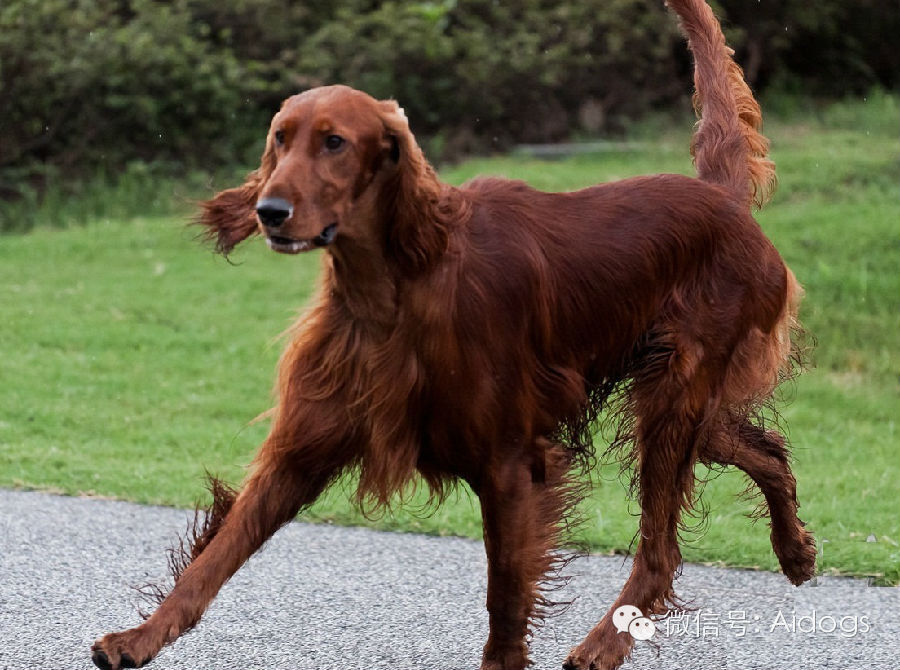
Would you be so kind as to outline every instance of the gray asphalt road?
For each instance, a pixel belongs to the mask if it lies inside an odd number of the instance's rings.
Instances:
[[[197,629],[163,651],[150,668],[302,670],[324,668],[477,669],[486,630],[484,550],[479,542],[294,523],[288,526],[225,587]],[[164,570],[164,549],[185,526],[186,512],[106,501],[0,490],[0,669],[36,668],[74,670],[91,668],[88,647],[97,635],[138,624],[131,585],[161,576]],[[900,668],[900,589],[867,587],[862,581],[831,579],[795,590],[781,575],[686,565],[677,587],[699,610],[684,618],[660,622],[654,640],[637,642],[634,658],[625,668],[758,669],[829,668],[883,670]],[[567,612],[547,621],[531,646],[537,668],[555,668],[614,599],[627,574],[629,566],[617,557],[583,557],[569,567],[575,577],[560,598],[577,598]]]

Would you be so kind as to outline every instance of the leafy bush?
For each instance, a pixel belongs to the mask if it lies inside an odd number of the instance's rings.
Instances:
[[[229,50],[215,49],[209,38],[209,28],[193,19],[187,0],[166,4],[145,0],[138,0],[125,4],[87,0],[16,0],[0,7],[0,68],[3,84],[0,96],[2,191],[21,192],[25,184],[10,183],[10,177],[24,177],[34,186],[49,172],[84,174],[136,159],[199,162],[238,160],[252,133],[258,136],[259,128],[251,130],[237,120],[237,114],[261,85],[246,75],[245,68]]]
[[[651,107],[684,99],[690,85],[689,57],[661,0],[586,0],[576,3],[524,0],[509,4],[487,0],[435,0],[428,2],[353,0],[294,2],[286,0],[5,0],[0,6],[0,199],[37,199],[49,185],[99,174],[114,175],[136,160],[177,172],[256,162],[270,117],[285,96],[318,84],[343,82],[401,102],[432,156],[490,152],[515,142],[555,140],[581,129],[592,132],[619,128]],[[900,57],[889,45],[900,28],[900,8],[872,0],[824,0],[811,5],[802,0],[718,0],[717,6],[752,80],[823,93],[857,92],[900,83]],[[0,230],[7,229],[0,206]]]
[[[731,30],[730,36],[739,48],[737,53],[751,82],[759,88],[773,85],[807,94],[843,97],[863,94],[875,87],[896,88],[900,83],[900,56],[894,46],[900,27],[900,3],[880,0],[819,0],[813,3],[806,0],[715,0]]]
[[[478,0],[438,3],[385,3],[363,15],[343,8],[303,45],[292,68],[319,82],[346,82],[380,97],[395,97],[403,104],[416,130],[432,136],[443,131],[452,149],[481,152],[516,141],[539,141],[564,137],[578,122],[578,111],[586,104],[600,108],[607,124],[617,115],[636,113],[659,100],[683,91],[668,56],[678,36],[661,3],[654,0],[594,0],[574,4],[528,0],[512,4]]]

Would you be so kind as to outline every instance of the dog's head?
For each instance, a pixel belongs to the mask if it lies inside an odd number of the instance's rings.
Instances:
[[[379,101],[362,92],[341,85],[315,88],[287,99],[272,120],[260,168],[250,174],[242,186],[222,192],[203,204],[200,223],[206,226],[219,251],[227,254],[235,245],[256,232],[263,234],[270,248],[281,253],[296,253],[341,242],[342,238],[377,235],[388,246],[401,248],[422,243],[408,238],[406,209],[418,209],[437,199],[436,186],[423,196],[422,183],[437,181],[410,132],[403,110],[393,101]],[[422,223],[419,216],[410,226]]]

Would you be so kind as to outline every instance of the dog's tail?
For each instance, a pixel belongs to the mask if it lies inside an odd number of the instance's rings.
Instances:
[[[754,203],[759,209],[769,200],[776,183],[774,163],[767,157],[769,142],[761,133],[762,119],[760,107],[745,80],[741,68],[733,59],[733,51],[727,45],[718,20],[705,0],[665,0],[679,17],[695,62],[695,83],[694,106],[700,119],[692,141],[691,151],[699,178],[727,187],[749,206]]]

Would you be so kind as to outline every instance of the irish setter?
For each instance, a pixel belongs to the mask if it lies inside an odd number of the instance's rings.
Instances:
[[[357,472],[359,499],[382,506],[418,474],[438,498],[456,481],[465,480],[480,500],[487,556],[489,631],[481,665],[484,670],[519,670],[529,664],[528,631],[545,609],[542,584],[558,559],[557,548],[591,453],[591,426],[604,407],[620,419],[618,446],[631,456],[641,512],[639,538],[630,577],[609,612],[625,604],[657,616],[675,604],[671,583],[681,561],[678,537],[681,511],[693,503],[696,462],[740,467],[761,490],[771,514],[771,543],[786,576],[798,585],[814,573],[815,545],[796,513],[795,485],[784,437],[760,424],[760,410],[790,367],[800,287],[749,211],[764,202],[775,183],[758,107],[705,0],[668,0],[683,24],[695,62],[696,105],[701,115],[692,148],[699,179],[673,175],[639,177],[568,193],[541,193],[518,181],[481,177],[457,188],[441,183],[418,147],[401,108],[341,85],[313,89],[287,99],[272,121],[260,167],[239,187],[221,192],[204,205],[201,219],[223,253],[257,232],[274,251],[292,254],[323,247],[320,288],[280,360],[272,427],[239,494],[215,486],[216,507],[194,537],[171,592],[142,626],[100,638],[93,646],[94,663],[106,670],[141,666],[197,623],[223,583],[274,533],[346,471]],[[565,668],[614,669],[631,652],[632,636],[618,633],[608,612],[565,660]]]

